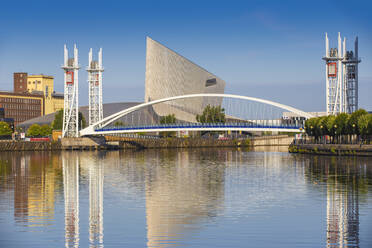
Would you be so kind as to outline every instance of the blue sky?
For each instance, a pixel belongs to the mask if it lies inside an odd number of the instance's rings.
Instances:
[[[57,91],[63,91],[63,72],[60,67],[63,61],[63,44],[66,43],[72,52],[72,45],[76,42],[79,49],[79,61],[82,67],[79,74],[80,105],[86,105],[88,101],[87,75],[85,69],[88,58],[88,51],[91,46],[95,54],[101,46],[103,49],[104,79],[103,102],[131,101],[142,101],[144,97],[145,65],[145,37],[150,36],[227,81],[226,92],[269,99],[300,108],[307,111],[325,111],[325,66],[321,58],[324,54],[324,33],[328,31],[331,46],[336,46],[337,31],[346,37],[348,47],[352,48],[355,36],[359,35],[359,55],[362,60],[359,69],[360,107],[372,110],[372,4],[367,1],[219,1],[159,1],[65,1],[5,1],[0,8],[0,90],[13,90],[13,72],[24,71],[33,74],[41,73],[54,76]]]

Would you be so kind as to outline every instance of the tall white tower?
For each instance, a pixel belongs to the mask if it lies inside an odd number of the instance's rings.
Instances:
[[[68,55],[68,51],[65,44],[64,47],[64,64],[62,68],[64,71],[64,103],[63,120],[62,137],[79,137],[78,122],[78,72],[79,68],[78,63],[78,50],[75,43],[74,45],[74,57],[69,59]]]
[[[89,93],[89,126],[103,119],[102,95],[102,73],[104,70],[102,66],[102,48],[99,49],[98,56],[98,61],[92,61],[92,49],[90,49],[89,54],[89,64],[87,68],[88,73]]]
[[[354,51],[346,51],[346,37],[341,43],[341,36],[338,32],[338,37],[337,48],[329,48],[329,40],[326,32],[325,40],[326,50],[326,54],[323,58],[326,62],[326,96],[327,114],[335,115],[339,113],[351,113],[358,109],[358,63],[362,62],[358,59],[358,38],[356,38]]]

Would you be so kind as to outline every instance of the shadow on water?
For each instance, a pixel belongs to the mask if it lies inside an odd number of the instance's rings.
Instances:
[[[306,184],[326,192],[327,234],[326,246],[331,247],[353,246],[358,247],[360,243],[359,237],[360,229],[359,203],[367,201],[369,187],[372,183],[372,162],[366,158],[336,157],[296,155],[272,156],[273,152],[280,154],[281,150],[269,151],[259,148],[254,151],[228,148],[224,149],[184,149],[96,152],[75,152],[3,153],[0,158],[0,193],[1,201],[12,201],[14,225],[23,225],[31,232],[32,228],[47,226],[55,221],[55,210],[60,198],[64,204],[64,235],[66,247],[76,247],[82,244],[81,236],[82,230],[88,230],[88,242],[91,247],[104,247],[104,188],[111,187],[129,194],[142,195],[145,201],[145,210],[147,247],[165,247],[178,245],[200,231],[205,223],[224,214],[227,173],[231,173],[234,168],[246,166],[247,160],[262,165],[270,164],[279,165],[284,163],[301,167],[301,172]],[[88,184],[89,201],[87,206],[81,206],[81,192],[85,190],[81,188],[84,183]],[[82,225],[79,216],[89,208],[89,222],[87,227]],[[6,197],[10,192],[13,197]],[[268,166],[265,170],[273,170]]]

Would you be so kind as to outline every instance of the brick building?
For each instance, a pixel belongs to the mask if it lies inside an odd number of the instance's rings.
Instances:
[[[15,93],[24,93],[28,91],[27,86],[27,84],[28,74],[24,72],[18,72],[20,73],[15,73],[13,74],[14,90]]]
[[[14,118],[14,124],[17,125],[17,124],[32,118],[44,115],[45,111],[44,102],[44,96],[35,94],[10,92],[0,91],[0,108],[5,108],[5,118]]]

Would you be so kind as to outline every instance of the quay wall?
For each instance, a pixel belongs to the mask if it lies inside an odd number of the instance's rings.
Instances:
[[[295,144],[291,144],[288,149],[290,153],[311,154],[324,155],[347,156],[372,156],[372,145],[349,144]]]
[[[251,146],[251,142],[249,139],[241,140],[225,140],[203,139],[196,139],[198,138],[186,139],[167,138],[163,139],[143,139],[119,141],[119,147],[122,149],[145,148],[186,148],[209,147],[247,147]]]
[[[111,136],[107,136],[106,140],[102,137],[96,137],[64,138],[58,141],[52,141],[48,142],[42,141],[13,141],[9,140],[5,141],[0,141],[0,151],[30,151],[53,150],[93,150],[116,149],[163,148],[186,148],[209,147],[248,147],[271,146],[288,146],[293,141],[293,137],[289,137],[285,135],[273,136],[259,137],[248,139],[233,139],[221,140],[197,138],[161,138],[157,139],[131,138]]]
[[[61,143],[59,142],[54,142],[34,141],[0,141],[0,151],[38,151],[57,150],[61,150],[62,148]]]

